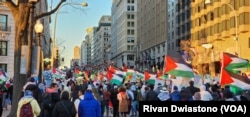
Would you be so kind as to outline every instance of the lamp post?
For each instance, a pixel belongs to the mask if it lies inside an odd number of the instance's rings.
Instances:
[[[228,6],[230,7],[234,14],[235,22],[235,35],[234,39],[236,42],[236,50],[238,55],[240,56],[239,50],[238,47],[238,27],[237,16],[236,12],[234,8],[231,4],[224,2],[222,3],[224,3]],[[211,4],[211,0],[205,0],[205,4]]]
[[[66,3],[60,6],[56,12],[55,14],[54,23],[54,29],[52,43],[52,48],[51,63],[52,68],[54,65],[54,60],[55,58],[54,59],[55,51],[54,51],[56,40],[56,36],[55,38],[56,34],[56,31],[57,17],[60,10],[63,6],[69,5],[73,6],[78,5],[85,7],[86,7],[89,5],[85,2],[81,3],[83,4],[68,3]]]
[[[40,49],[37,50],[41,50],[40,53],[40,57],[39,64],[40,62],[39,71],[38,77],[39,75],[38,79],[40,84],[42,81],[42,74],[44,67],[43,63],[43,59],[44,55],[43,57],[43,51],[41,41],[41,34],[43,31],[43,24],[39,21],[41,20],[37,20],[37,21],[34,27],[35,28],[35,32],[36,32],[38,36],[37,35],[38,40],[37,45]],[[39,53],[38,51],[37,56]]]
[[[41,43],[41,34],[43,31],[43,25],[40,20],[37,20],[37,21],[34,27],[35,28],[35,32],[38,34],[37,38],[38,36],[38,41],[37,45],[41,47],[42,46]]]
[[[28,31],[28,39],[27,43],[28,41],[29,52],[30,56],[29,57],[29,61],[30,67],[28,67],[27,74],[27,76],[31,76],[34,72],[33,69],[34,71],[33,67],[34,68],[33,64],[35,64],[32,60],[33,52],[32,54],[33,46],[33,28],[34,20],[33,22],[34,18],[34,13],[35,5],[38,1],[39,3],[39,0],[29,0],[29,2],[31,5],[29,20],[29,24],[28,29],[29,33]]]

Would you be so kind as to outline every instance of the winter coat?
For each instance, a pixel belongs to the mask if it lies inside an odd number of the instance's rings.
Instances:
[[[76,110],[74,106],[74,103],[69,100],[62,100],[58,102],[57,102],[53,110],[53,117],[75,117],[76,115]],[[67,108],[68,112],[66,110]],[[64,103],[64,107],[63,105]]]
[[[17,117],[21,117],[20,116],[21,107],[25,104],[29,103],[30,102],[32,109],[34,117],[38,117],[40,114],[41,110],[39,105],[37,101],[32,97],[28,97],[24,96],[26,97],[21,98],[19,102],[18,102]]]
[[[170,94],[172,102],[173,101],[181,101],[180,91],[179,93],[179,91],[175,91]]]
[[[80,101],[80,103],[78,109],[78,117],[101,117],[101,106],[99,102],[95,99],[91,91],[86,91],[86,93],[84,95],[84,99]]]

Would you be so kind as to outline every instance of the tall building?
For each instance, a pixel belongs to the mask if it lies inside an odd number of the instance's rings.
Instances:
[[[179,56],[183,54],[183,49],[185,48],[180,47],[181,45],[181,41],[184,40],[190,40],[191,38],[191,1],[189,0],[179,1],[181,0],[168,0],[168,30],[167,51],[166,53],[171,56],[174,57],[181,57]]]
[[[87,64],[87,49],[88,45],[87,47],[88,44],[86,40],[83,40],[81,44],[81,49],[80,56],[80,60],[82,64]],[[87,36],[86,34],[85,39],[88,38],[88,34]]]
[[[109,60],[110,61],[109,55],[110,47],[110,41],[111,29],[110,31],[111,25],[111,16],[107,16],[105,15],[100,18],[98,27],[95,28],[94,35],[93,46],[95,46],[91,49],[93,49],[93,64],[96,66],[105,67],[105,62],[106,64]]]
[[[83,41],[82,40],[81,49],[81,54],[80,52],[81,59],[81,63],[85,65],[91,65],[91,42],[92,38],[90,37],[93,37],[93,28],[91,27],[89,28],[87,28],[86,31],[87,33]]]
[[[165,43],[167,39],[167,35],[168,29],[167,31],[168,19],[168,0],[137,0],[137,32],[137,43],[139,47],[139,59],[140,63],[139,65],[141,70],[147,69],[151,71],[155,69],[156,68],[161,68],[163,67],[163,63],[164,57],[166,53],[166,45]]]
[[[93,27],[87,28],[86,32],[87,30],[87,34],[85,38],[87,46],[86,44],[87,48],[87,51],[86,49],[87,55],[87,65],[91,65],[92,63],[92,52],[91,54],[92,50],[92,42],[94,35],[93,37],[94,33],[94,28]]]
[[[192,63],[195,68],[202,74],[208,74],[212,76],[216,76],[220,71],[220,66],[221,56],[223,52],[226,52],[237,55],[242,58],[250,59],[249,53],[250,49],[250,28],[249,30],[250,24],[250,4],[249,0],[230,0],[230,2],[227,0],[211,0],[209,4],[206,5],[204,1],[198,0],[193,0],[192,3],[192,17],[191,15],[192,25],[191,34],[192,48],[194,48],[196,54],[193,57]],[[206,4],[210,1],[206,0]]]
[[[122,67],[123,63],[124,64],[129,68],[134,68],[135,66],[136,57],[137,49],[137,22],[136,17],[137,7],[136,2],[137,4],[137,0],[113,0],[112,4],[112,8],[111,15],[112,13],[111,38],[111,59],[114,64],[118,67]]]
[[[75,46],[74,48],[74,52],[73,59],[80,59],[80,47],[79,46]]]
[[[81,58],[80,55],[80,47],[79,46],[75,46],[74,48],[73,57],[70,63],[71,67],[75,65],[79,65],[80,66],[82,64],[80,58]]]
[[[13,77],[14,73],[14,60],[15,36],[15,25],[14,21],[13,16],[10,10],[6,7],[1,4],[0,5],[0,41],[0,69],[4,70],[6,72],[11,76],[9,77]]]

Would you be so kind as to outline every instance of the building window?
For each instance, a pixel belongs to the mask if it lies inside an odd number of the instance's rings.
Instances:
[[[129,51],[133,51],[134,49],[134,45],[127,45],[127,50]]]
[[[0,30],[3,31],[7,31],[7,20],[8,16],[6,15],[0,14]]]
[[[133,61],[134,59],[134,55],[127,55],[127,60]]]
[[[250,1],[248,0],[238,0],[240,1],[239,5],[240,7],[243,6],[249,6],[250,4],[249,5]]]
[[[7,72],[7,64],[1,63],[0,64],[0,69],[6,72]]]
[[[134,19],[134,14],[131,14],[131,19]]]
[[[0,41],[0,56],[7,56],[7,41]]]
[[[127,13],[127,19],[130,19],[131,18],[129,13],[128,15]]]
[[[130,6],[127,6],[127,11],[130,11]]]
[[[135,10],[133,5],[132,7],[131,5],[131,11],[134,11]]]
[[[127,37],[127,43],[134,43],[134,37]]]
[[[248,12],[244,12],[239,15],[239,21],[240,19],[239,24],[239,25],[248,24],[250,24],[250,23],[249,19],[250,20],[249,16],[250,18],[250,13]]]

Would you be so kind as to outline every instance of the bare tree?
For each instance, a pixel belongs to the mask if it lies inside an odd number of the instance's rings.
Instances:
[[[21,96],[22,89],[27,80],[27,78],[28,76],[20,74],[20,66],[19,68],[21,61],[21,46],[27,44],[28,41],[32,41],[30,40],[28,40],[28,26],[33,24],[30,24],[28,23],[30,15],[31,5],[29,2],[29,0],[18,0],[18,2],[17,4],[15,3],[11,0],[1,0],[0,2],[4,5],[8,7],[12,13],[13,17],[14,17],[15,27],[15,44],[14,67],[15,65],[14,72],[14,82],[13,87],[14,85],[13,94],[13,100],[11,111],[9,115],[9,117],[16,117],[17,107],[17,106],[19,99]],[[62,3],[66,1],[67,0],[60,0],[55,8],[48,12],[42,13],[34,17],[34,21],[43,17],[48,16],[54,13],[62,4]]]

